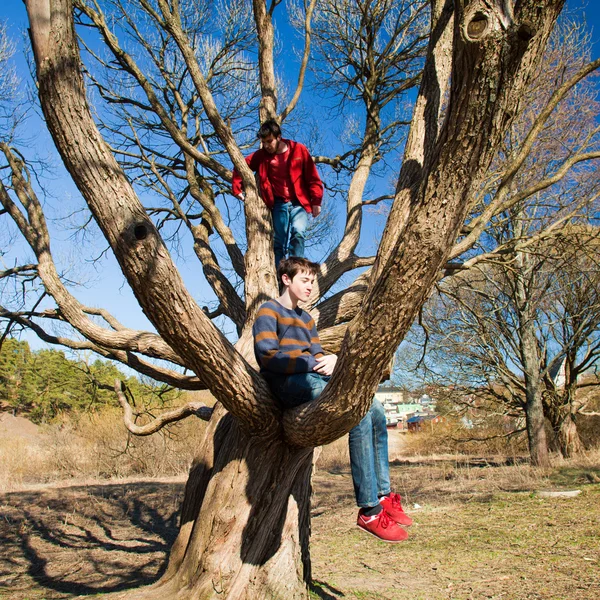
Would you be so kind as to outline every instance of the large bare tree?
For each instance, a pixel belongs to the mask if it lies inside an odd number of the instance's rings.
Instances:
[[[426,376],[451,393],[454,405],[465,408],[479,408],[492,414],[505,414],[525,420],[532,464],[543,464],[549,453],[543,419],[548,419],[555,433],[556,446],[566,458],[582,448],[576,425],[578,414],[585,414],[589,399],[583,390],[598,384],[590,372],[599,360],[600,309],[597,229],[572,226],[558,238],[530,244],[526,250],[517,250],[492,264],[482,263],[476,268],[447,279],[439,286],[441,292],[433,296],[423,312],[423,320],[426,325],[428,358],[422,365],[428,372]],[[539,420],[542,424],[541,435],[532,435],[533,424]],[[514,219],[514,229],[523,231],[524,225]]]
[[[281,110],[274,17],[279,1],[228,2],[217,16],[214,4],[171,0],[26,0],[40,101],[48,128],[65,165],[116,258],[127,281],[157,333],[130,330],[106,312],[79,304],[61,279],[52,256],[48,228],[25,164],[9,143],[1,146],[12,176],[0,188],[2,204],[35,255],[35,263],[19,265],[2,277],[37,276],[56,305],[54,312],[3,310],[3,316],[57,343],[90,348],[173,385],[188,389],[209,388],[218,401],[186,487],[180,530],[162,579],[151,587],[121,594],[128,598],[306,598],[310,576],[309,507],[313,448],[342,436],[365,415],[382,373],[446,264],[470,206],[471,191],[480,187],[562,8],[563,0],[458,0],[431,0],[429,8],[430,30],[419,89],[391,210],[376,257],[360,257],[356,251],[361,231],[365,184],[385,142],[393,143],[393,131],[380,123],[399,86],[408,89],[415,76],[403,81],[391,55],[413,51],[422,41],[422,24],[417,18],[413,33],[393,25],[405,12],[384,1],[306,2],[299,6],[304,42],[296,91]],[[297,107],[311,46],[313,12],[333,8],[358,11],[365,19],[347,19],[338,33],[360,32],[353,50],[344,44],[347,96],[364,102],[362,141],[346,156],[322,157],[322,164],[350,169],[345,225],[341,241],[323,264],[310,303],[326,348],[339,351],[338,366],[319,401],[282,414],[251,362],[251,324],[260,302],[276,293],[269,217],[242,154],[245,130],[256,127],[236,115],[252,104],[257,116],[287,118]],[[201,309],[186,289],[162,235],[170,216],[189,229],[206,278],[219,301],[215,311]],[[130,131],[119,125],[120,145],[116,147],[105,111],[90,111],[73,13],[98,33],[98,47],[85,36],[82,42],[108,70],[104,79],[89,70],[99,97],[128,108]],[[246,191],[244,237],[236,240],[223,213],[228,206],[218,193],[231,176],[231,165],[241,173]],[[170,213],[143,205],[135,189],[141,169],[154,189],[170,202]],[[78,336],[53,338],[40,323],[51,318],[70,324]],[[218,312],[234,322],[239,339],[234,346],[211,321]],[[342,275],[363,267],[354,284],[326,296]],[[209,238],[216,233],[232,272],[223,271]],[[335,30],[319,20],[319,44],[331,44]],[[150,130],[163,136],[163,143],[149,147]],[[218,16],[221,34],[216,38],[209,33]],[[403,120],[393,118],[386,122],[395,130]],[[174,192],[165,178],[180,180]]]

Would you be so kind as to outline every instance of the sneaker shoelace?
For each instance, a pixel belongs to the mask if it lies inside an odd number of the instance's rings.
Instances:
[[[391,493],[390,496],[391,501],[393,507],[403,512],[403,510],[401,504],[401,497],[400,495],[395,493]]]
[[[385,529],[392,523],[392,519],[389,516],[385,510],[383,510],[380,514],[380,523],[381,527]]]

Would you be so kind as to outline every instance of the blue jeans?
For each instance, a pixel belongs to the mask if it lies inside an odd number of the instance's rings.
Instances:
[[[308,224],[308,214],[302,205],[296,199],[292,202],[285,202],[280,198],[276,197],[272,212],[273,222],[275,262],[277,266],[282,259],[288,254],[288,237],[289,239],[289,256],[304,257],[305,239],[305,234]]]
[[[380,496],[390,494],[390,483],[388,453],[388,441],[385,414],[382,404],[375,398],[369,411],[357,426],[349,432],[349,444],[351,471],[357,505],[364,508],[378,506]],[[289,375],[270,374],[269,379],[272,391],[285,410],[318,399],[330,378],[314,372]]]

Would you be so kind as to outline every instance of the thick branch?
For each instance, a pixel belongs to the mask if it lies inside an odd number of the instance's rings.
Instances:
[[[311,36],[311,22],[312,16],[317,0],[311,0],[306,10],[305,21],[304,25],[305,29],[305,41],[304,50],[299,73],[297,86],[292,98],[279,117],[279,122],[282,123],[286,118],[295,108],[300,97],[303,88],[305,75],[310,54]]]
[[[246,220],[248,248],[246,255],[245,277],[245,294],[247,319],[253,320],[258,307],[266,298],[264,289],[274,297],[276,290],[275,266],[270,258],[271,248],[268,237],[263,233],[270,228],[268,222],[268,211],[259,197],[254,175],[246,163],[229,127],[222,119],[210,90],[198,64],[195,52],[183,30],[177,4],[170,7],[166,0],[157,0],[164,19],[165,29],[171,34],[183,56],[207,116],[216,133],[226,149],[235,167],[242,177],[246,196],[244,204]],[[264,8],[264,2],[257,0],[255,4]]]
[[[164,340],[186,359],[203,383],[247,429],[259,434],[277,434],[279,427],[276,416],[278,412],[265,382],[249,365],[216,328],[186,290],[182,280],[159,234],[97,129],[87,104],[70,0],[27,0],[32,36],[43,38],[45,53],[35,53],[40,99],[48,127],[64,162],[114,252],[124,274],[144,311]],[[38,20],[36,11],[32,9],[40,3],[50,7],[51,28],[49,33]]]
[[[38,259],[37,271],[47,292],[53,297],[59,307],[62,316],[85,337],[100,346],[129,351],[136,351],[146,355],[186,366],[184,362],[160,337],[153,333],[119,328],[114,331],[110,331],[94,322],[86,316],[87,309],[74,298],[63,284],[57,271],[51,254],[49,234],[41,206],[33,189],[21,172],[23,165],[6,144],[0,142],[0,149],[5,155],[11,169],[13,187],[22,204],[27,210],[29,222],[11,199],[4,185],[0,181],[0,202],[11,216]]]
[[[37,273],[37,264],[29,264],[27,265],[23,265],[16,267],[11,268],[4,271],[0,271],[0,279],[24,273],[27,274]]]
[[[274,31],[272,17],[272,11],[267,10],[266,0],[253,0],[253,10],[256,27],[258,46],[258,51],[259,73],[261,92],[261,100],[259,110],[259,118],[261,123],[267,120],[276,118],[277,114],[277,93],[273,54],[274,46]]]
[[[190,376],[145,361],[132,352],[111,348],[105,348],[89,341],[74,340],[63,336],[56,336],[49,333],[27,315],[11,312],[0,306],[0,318],[5,318],[31,330],[43,341],[50,344],[62,346],[76,350],[90,350],[107,359],[114,360],[133,369],[143,375],[177,388],[191,391],[205,389],[205,387],[196,376]]]
[[[464,253],[474,245],[488,226],[490,219],[515,206],[524,200],[560,181],[565,177],[573,166],[581,162],[600,158],[600,152],[590,152],[581,154],[576,154],[568,158],[552,176],[543,179],[533,184],[524,190],[509,196],[509,187],[501,185],[493,199],[479,216],[470,223],[466,229],[469,233],[454,248],[450,256],[450,260],[454,259]]]
[[[404,162],[400,188],[386,227],[368,290],[359,313],[349,326],[340,353],[337,367],[323,395],[316,401],[284,414],[284,426],[289,441],[300,446],[311,446],[329,442],[359,422],[370,406],[373,393],[387,364],[435,284],[468,211],[470,190],[481,181],[510,122],[515,99],[522,93],[528,83],[529,75],[541,56],[551,30],[563,4],[562,0],[545,2],[543,7],[535,0],[522,0],[517,18],[529,22],[537,33],[533,39],[525,41],[513,31],[492,30],[475,43],[462,37],[461,28],[454,28],[451,87],[446,118],[438,135],[422,133],[423,162],[415,166],[408,180]],[[420,93],[425,98],[439,92],[441,83],[434,73],[424,78]],[[462,3],[454,3],[458,23],[464,23],[465,15]],[[434,116],[437,124],[439,102],[433,96]],[[429,60],[438,41],[433,34]],[[409,156],[414,157],[415,148],[411,147]]]

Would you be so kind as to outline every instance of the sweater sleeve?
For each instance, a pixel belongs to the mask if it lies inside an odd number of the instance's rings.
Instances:
[[[254,348],[257,361],[262,370],[282,374],[290,374],[306,372],[311,372],[317,363],[312,352],[313,344],[311,343],[311,352],[281,352],[277,330],[277,322],[278,312],[267,303],[260,308],[255,322],[253,326]],[[318,336],[315,336],[317,345],[319,349]],[[316,329],[313,322],[314,333],[316,334]]]

